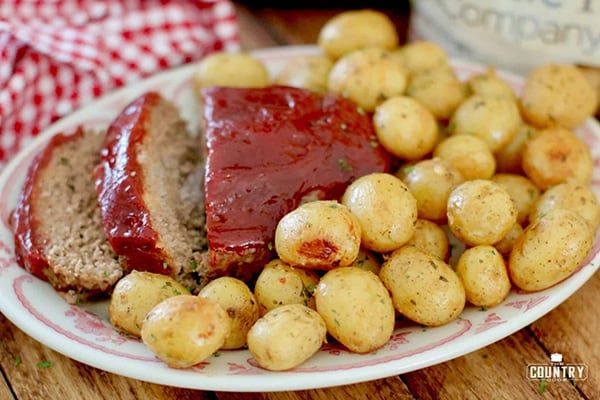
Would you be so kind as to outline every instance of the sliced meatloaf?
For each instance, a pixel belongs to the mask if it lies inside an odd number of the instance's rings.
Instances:
[[[305,201],[320,199],[337,199],[354,179],[372,172],[388,171],[390,167],[390,156],[377,142],[371,118],[349,100],[334,94],[320,94],[307,90],[288,87],[275,86],[259,89],[216,87],[205,89],[202,96],[207,152],[205,187],[206,200],[207,232],[212,270],[216,275],[232,274],[247,280],[275,255],[273,248],[274,233],[279,219]]]
[[[181,119],[177,107],[156,93],[150,92],[136,99],[124,109],[109,127],[102,152],[101,162],[95,172],[96,186],[105,232],[115,252],[123,258],[126,270],[143,270],[170,275],[189,288],[197,289],[204,284],[206,268],[208,264],[204,218],[203,178],[204,172],[201,139],[189,134],[185,121]]]
[[[100,158],[99,150],[105,135],[80,129],[74,135],[59,134],[53,137],[45,147],[34,159],[29,168],[19,201],[11,219],[14,232],[15,248],[18,263],[37,277],[47,281],[71,302],[87,299],[108,293],[123,273],[117,257],[107,240],[102,227],[100,210],[98,206],[92,173]]]

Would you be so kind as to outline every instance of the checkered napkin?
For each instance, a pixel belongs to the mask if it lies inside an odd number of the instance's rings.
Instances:
[[[233,6],[228,0],[124,0],[93,1],[89,0],[0,0],[0,170],[9,158],[49,124],[109,90],[132,82],[161,70],[197,60],[209,52],[219,50],[234,50],[238,48],[238,27]]]

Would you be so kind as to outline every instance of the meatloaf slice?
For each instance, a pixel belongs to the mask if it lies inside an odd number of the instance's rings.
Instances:
[[[211,267],[215,274],[232,274],[247,279],[261,269],[275,254],[273,250],[274,233],[279,219],[305,201],[320,199],[338,199],[350,182],[365,174],[390,170],[390,156],[377,142],[371,118],[349,100],[334,94],[320,94],[307,90],[288,87],[275,86],[259,89],[220,87],[206,88],[203,93],[204,114],[207,155],[205,184],[207,227]]]
[[[15,248],[18,263],[37,277],[47,281],[66,297],[69,302],[88,299],[108,292],[124,272],[102,229],[100,210],[98,206],[92,173],[100,158],[99,150],[105,135],[80,129],[72,135],[59,134],[53,137],[45,147],[34,159],[29,168],[19,201],[11,220],[14,232]]]
[[[101,208],[103,225],[108,239],[116,253],[123,258],[126,270],[142,270],[169,275],[188,287],[197,289],[204,284],[207,261],[206,236],[204,227],[203,166],[201,138],[188,133],[185,121],[181,119],[177,107],[156,93],[150,92],[136,99],[121,112],[109,127],[103,149],[101,163],[96,170],[96,187]]]

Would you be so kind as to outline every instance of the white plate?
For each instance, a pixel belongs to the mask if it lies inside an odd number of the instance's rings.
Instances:
[[[46,283],[35,278],[15,264],[12,235],[8,225],[9,214],[14,207],[30,160],[51,136],[60,131],[70,131],[80,124],[103,128],[132,99],[149,90],[156,90],[177,103],[193,128],[198,124],[198,115],[189,81],[194,65],[166,72],[108,95],[59,121],[34,140],[14,158],[0,176],[0,311],[17,326],[40,342],[71,358],[106,371],[150,382],[188,388],[224,391],[274,391],[304,389],[348,384],[405,373],[452,359],[496,342],[538,319],[564,301],[590,278],[598,268],[600,242],[596,242],[588,260],[582,268],[568,279],[548,290],[530,294],[513,292],[501,305],[485,311],[469,306],[459,319],[443,327],[425,329],[419,326],[409,325],[397,329],[388,344],[378,351],[364,355],[351,354],[337,345],[328,345],[300,367],[286,372],[269,372],[258,367],[247,350],[221,351],[196,367],[186,370],[171,369],[161,362],[140,342],[120,335],[107,321],[107,302],[82,306],[69,305]],[[266,49],[255,53],[274,71],[292,56],[317,53],[314,46]],[[596,122],[590,120],[577,131],[592,149],[596,167],[600,161],[600,128]],[[484,68],[471,63],[453,62],[459,77],[464,78]],[[514,75],[499,73],[518,91],[522,80]],[[594,176],[594,190],[600,190],[600,170],[596,168]]]

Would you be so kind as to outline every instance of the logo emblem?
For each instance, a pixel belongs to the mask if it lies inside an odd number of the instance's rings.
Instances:
[[[533,380],[541,380],[557,382],[557,381],[574,380],[586,380],[588,376],[588,369],[586,364],[568,363],[563,362],[563,355],[560,353],[552,353],[550,356],[550,363],[532,364],[528,364],[527,369],[527,378]]]

